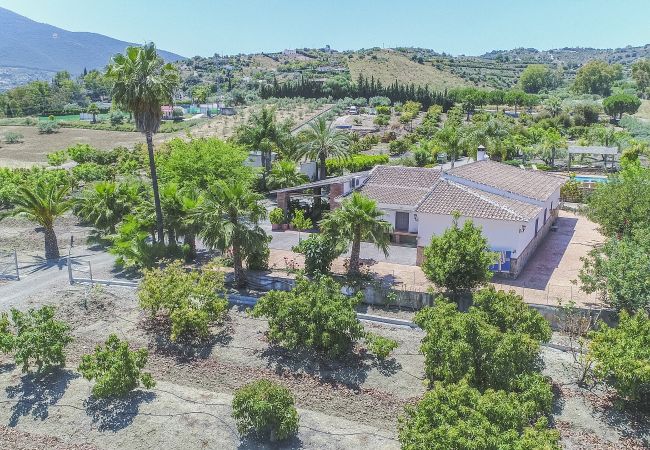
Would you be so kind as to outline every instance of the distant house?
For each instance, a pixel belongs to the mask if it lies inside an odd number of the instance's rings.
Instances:
[[[165,120],[173,120],[173,113],[174,107],[171,105],[164,105],[161,107],[162,113],[162,119]]]
[[[250,151],[248,159],[244,163],[245,166],[259,168],[263,167],[262,158],[262,151]],[[277,157],[277,153],[271,152],[271,165]]]
[[[283,55],[288,56],[297,55],[297,51],[294,49],[284,49],[282,53]]]
[[[230,116],[236,115],[236,111],[234,107],[221,107],[220,110],[220,114]]]

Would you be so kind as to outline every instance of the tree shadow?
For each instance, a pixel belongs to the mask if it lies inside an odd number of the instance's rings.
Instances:
[[[198,359],[206,359],[211,355],[213,348],[217,345],[222,346],[226,346],[233,340],[234,328],[230,318],[226,316],[222,324],[215,330],[211,330],[211,334],[206,338],[200,338],[196,336],[186,336],[174,341],[171,340],[171,321],[168,317],[158,316],[159,317],[145,319],[142,326],[149,336],[150,346],[160,355],[174,358],[179,363],[188,363]]]
[[[640,441],[644,447],[650,448],[650,416],[647,411],[641,410],[642,405],[626,402],[622,399],[617,397],[613,398],[608,398],[613,403],[606,408],[597,407],[591,403],[595,414],[597,414],[622,437]]]
[[[241,439],[237,449],[240,450],[294,450],[304,449],[304,445],[298,436],[295,436],[289,439],[279,442],[274,443],[264,442],[255,439],[254,437],[244,436]]]
[[[340,359],[332,359],[309,348],[300,348],[289,350],[276,345],[271,345],[262,352],[261,356],[267,360],[267,367],[274,370],[276,374],[294,377],[301,373],[317,378],[321,382],[335,387],[343,386],[358,391],[367,378],[369,372],[373,366],[373,358],[366,354],[349,353]]]
[[[402,365],[394,358],[390,358],[388,359],[377,359],[373,362],[372,367],[376,368],[379,373],[385,377],[389,377],[395,375],[398,371],[402,369]]]
[[[554,425],[554,417],[560,415],[564,409],[566,401],[565,400],[562,388],[558,383],[552,381],[551,386],[553,395],[553,399],[552,403],[550,420],[552,425]]]
[[[16,404],[11,407],[12,414],[9,420],[9,426],[15,426],[18,424],[20,417],[30,415],[35,419],[45,420],[49,414],[49,407],[56,404],[64,394],[71,381],[80,376],[68,370],[55,370],[45,374],[28,374],[21,376],[19,385],[6,387],[5,390],[8,398],[16,400]]]
[[[1,364],[0,365],[0,374],[13,371],[16,367],[17,366],[13,363],[3,363]]]
[[[144,403],[150,403],[155,399],[156,395],[152,392],[138,390],[130,393],[125,397],[99,398],[92,396],[84,401],[84,407],[87,415],[91,417],[93,424],[97,424],[99,431],[118,431],[130,425],[138,414],[140,405]]]

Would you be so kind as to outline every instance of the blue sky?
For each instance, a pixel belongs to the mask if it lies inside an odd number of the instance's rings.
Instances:
[[[0,5],[32,19],[74,31],[90,31],[133,42],[154,41],[158,47],[187,56],[279,51],[285,48],[331,46],[338,50],[374,47],[417,46],[455,54],[477,55],[490,50],[529,47],[545,49],[569,46],[598,47],[618,47],[650,43],[650,0],[484,0],[429,0],[346,0],[229,0],[114,0],[104,1],[54,0],[0,0]]]

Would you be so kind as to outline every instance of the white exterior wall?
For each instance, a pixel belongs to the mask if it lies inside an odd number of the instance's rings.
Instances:
[[[521,222],[488,219],[470,218],[473,222],[475,226],[481,226],[483,235],[487,238],[489,247],[494,250],[509,250],[514,251],[512,257],[516,257],[518,253],[522,251],[528,243],[534,234],[534,228],[532,234],[528,237],[530,227],[526,226],[525,232],[520,233],[521,226],[525,224]],[[454,218],[450,215],[430,214],[421,212],[417,214],[419,219],[418,245],[423,247],[429,244],[433,235],[437,236],[443,234],[446,229],[452,226]],[[459,221],[459,227],[469,218],[460,216]]]
[[[415,220],[415,212],[411,211],[390,205],[378,204],[379,209],[381,209],[384,213],[383,219],[387,221],[391,224],[394,229],[395,225],[395,214],[397,211],[401,212],[405,212],[409,213],[409,232],[414,233],[418,233],[418,226],[419,222]],[[419,213],[418,216],[419,219]]]

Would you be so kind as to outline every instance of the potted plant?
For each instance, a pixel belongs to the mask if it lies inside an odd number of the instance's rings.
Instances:
[[[282,229],[282,225],[285,218],[285,214],[282,208],[277,207],[270,211],[269,219],[272,225],[272,230],[276,231]]]

